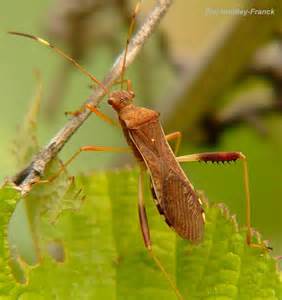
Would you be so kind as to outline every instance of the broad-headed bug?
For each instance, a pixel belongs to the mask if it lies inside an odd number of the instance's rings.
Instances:
[[[159,120],[159,113],[150,109],[134,105],[133,100],[135,96],[129,80],[124,80],[128,44],[133,30],[136,15],[139,9],[139,1],[133,14],[126,43],[121,71],[121,90],[110,93],[107,87],[98,80],[74,60],[57,47],[42,39],[32,35],[15,32],[10,33],[33,39],[53,49],[60,55],[67,59],[83,73],[100,86],[109,97],[108,102],[118,114],[119,121],[128,144],[140,166],[138,201],[139,220],[144,241],[146,248],[174,290],[179,299],[183,299],[175,284],[153,251],[144,202],[143,191],[143,179],[145,169],[149,173],[152,185],[152,194],[159,212],[163,215],[167,224],[177,232],[182,238],[195,242],[200,242],[203,237],[205,217],[201,201],[193,186],[182,169],[179,163],[196,161],[213,162],[228,162],[240,159],[243,163],[243,171],[246,202],[247,243],[252,247],[264,248],[264,245],[253,244],[250,220],[250,200],[247,159],[241,152],[211,152],[176,157],[168,142],[176,138],[176,153],[179,147],[182,135],[178,132],[165,135]],[[120,152],[129,150],[124,148],[93,146],[83,146],[63,165],[66,166],[83,151],[113,151]],[[116,123],[89,103],[86,107],[105,121],[112,124]],[[127,90],[123,89],[123,84],[127,82]],[[79,114],[79,111],[74,113]]]

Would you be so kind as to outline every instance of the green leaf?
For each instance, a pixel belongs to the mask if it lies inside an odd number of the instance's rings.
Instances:
[[[1,299],[11,299],[7,296],[12,296],[16,291],[19,287],[17,289],[17,284],[13,277],[9,264],[9,259],[10,259],[8,243],[7,238],[7,233],[8,223],[13,212],[15,208],[17,201],[20,196],[18,192],[10,186],[6,185],[0,189],[0,229],[1,227],[0,236],[0,295]]]
[[[245,241],[245,230],[239,230],[234,216],[230,216],[228,211],[223,205],[213,205],[207,209],[207,222],[204,242],[197,247],[187,244],[185,241],[178,239],[177,244],[177,280],[180,288],[188,299],[281,299],[281,282],[276,271],[276,261],[267,253],[263,253],[261,249],[250,248]],[[256,237],[258,243],[262,242],[258,234]]]
[[[76,187],[82,185],[87,198],[76,197],[77,190],[73,185],[64,191],[60,208],[60,214],[44,214],[36,225],[38,234],[41,260],[37,267],[30,268],[28,286],[22,286],[20,299],[149,299],[157,297],[164,299],[175,299],[177,298],[162,274],[146,252],[139,228],[137,209],[137,190],[138,174],[136,170],[102,173],[77,178]],[[198,245],[193,245],[189,242],[178,238],[159,215],[147,188],[146,195],[146,203],[153,244],[153,249],[170,275],[175,279],[184,299],[247,299],[282,299],[282,286],[275,258],[260,249],[249,248],[245,243],[245,229],[239,229],[234,216],[230,216],[228,210],[222,205],[205,205],[206,219],[205,239]],[[260,243],[260,237],[257,233],[253,240]],[[39,187],[48,190],[53,183]],[[38,201],[44,201],[37,192]]]
[[[82,208],[78,209],[77,203],[72,209],[66,208],[55,224],[46,222],[51,219],[47,218],[42,222],[40,231],[43,236],[41,243],[41,250],[43,255],[41,265],[30,273],[30,284],[26,292],[22,295],[23,299],[38,299],[38,295],[45,299],[99,299],[103,296],[106,299],[113,299],[115,283],[114,277],[115,251],[112,238],[112,228],[109,219],[110,205],[105,174],[93,177],[82,177],[81,180],[87,188],[87,199],[80,203]],[[50,244],[53,248],[57,248],[57,252],[64,253],[62,261],[59,263],[53,259],[54,255],[49,256],[50,252]]]

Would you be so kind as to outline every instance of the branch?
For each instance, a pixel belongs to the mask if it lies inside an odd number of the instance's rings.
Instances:
[[[46,167],[65,145],[70,138],[91,114],[90,110],[82,110],[84,111],[80,114],[71,118],[65,125],[38,154],[34,157],[32,161],[25,169],[21,171],[12,178],[12,182],[20,189],[23,194],[28,192],[34,183],[38,182],[43,175]],[[160,21],[167,11],[173,0],[158,0],[156,4],[147,17],[143,24],[130,42],[127,55],[126,68],[132,63],[146,41],[157,27]],[[109,87],[120,77],[124,50],[116,60],[112,68],[102,83],[107,87]],[[85,104],[90,103],[96,106],[102,101],[105,92],[99,87],[92,92],[88,100],[81,106],[85,108]]]

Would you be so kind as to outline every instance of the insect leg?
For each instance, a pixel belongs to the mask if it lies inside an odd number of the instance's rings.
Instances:
[[[86,104],[86,106],[85,107],[90,110],[90,111],[94,113],[101,119],[111,125],[118,127],[120,127],[119,123],[118,123],[114,120],[102,112],[94,106],[90,104]]]
[[[180,131],[176,131],[176,132],[171,133],[165,136],[167,141],[176,140],[175,144],[174,153],[177,154],[179,150],[182,139],[182,135]]]
[[[184,300],[177,287],[175,283],[167,272],[158,258],[154,253],[152,247],[151,239],[150,236],[150,232],[147,217],[144,201],[144,188],[143,186],[144,170],[141,168],[140,172],[138,190],[138,209],[140,225],[144,242],[145,246],[148,251],[149,254],[165,277],[176,294],[177,298],[181,300]]]
[[[79,116],[85,109],[87,109],[96,114],[97,118],[98,117],[105,122],[111,125],[112,126],[119,127],[120,129],[120,124],[107,115],[102,112],[95,106],[89,103],[88,103],[80,109],[76,111],[72,112],[65,112],[65,115]]]
[[[67,54],[59,48],[53,45],[49,42],[37,36],[25,33],[19,32],[15,32],[11,31],[7,33],[14,35],[23,37],[31,39],[51,49],[66,60],[68,61],[82,73],[91,79],[91,81],[92,81],[98,85],[103,89],[105,94],[109,94],[109,91],[107,87],[93,75],[83,67],[73,58]]]
[[[243,163],[243,173],[244,185],[246,200],[246,217],[247,235],[246,239],[247,243],[250,247],[257,248],[261,248],[265,249],[266,247],[264,245],[256,244],[252,243],[252,239],[251,216],[251,203],[250,199],[249,178],[248,165],[246,156],[240,152],[208,152],[204,153],[194,154],[182,156],[176,158],[178,162],[192,162],[196,161],[211,162],[233,162],[240,159]]]
[[[130,39],[132,35],[136,21],[136,18],[140,9],[141,1],[138,1],[132,14],[131,22],[129,28],[127,36],[123,59],[121,69],[121,77],[120,75],[121,81],[121,89],[123,89],[123,85],[125,72],[126,68],[126,61],[128,50]]]
[[[78,155],[82,153],[83,152],[93,151],[106,152],[129,152],[130,150],[130,148],[126,147],[117,147],[97,146],[82,146],[84,147],[80,147],[65,163],[64,162],[58,172],[53,175],[45,180],[40,181],[43,182],[51,182],[57,178],[65,169],[68,165],[78,157]]]
[[[127,90],[132,90],[132,87],[131,80],[127,79],[122,79],[124,80],[119,79],[115,81],[114,82],[112,85],[112,86],[125,83],[127,84]]]

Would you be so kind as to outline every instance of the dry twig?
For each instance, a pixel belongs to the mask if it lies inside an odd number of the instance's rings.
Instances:
[[[23,170],[18,173],[12,180],[16,186],[20,189],[23,194],[28,192],[34,183],[38,182],[43,175],[46,167],[65,145],[70,138],[89,116],[92,113],[88,110],[84,110],[82,113],[71,118],[65,125],[51,140],[33,159],[31,163]],[[172,0],[158,0],[155,6],[154,6],[146,19],[131,41],[129,45],[127,56],[126,67],[132,63],[146,41],[156,28],[158,24],[172,3]],[[122,52],[115,62],[112,68],[102,83],[109,88],[119,77],[121,73],[121,69],[124,52]],[[83,105],[90,102],[94,105],[98,105],[102,100],[105,92],[99,87],[93,91],[88,100]]]

